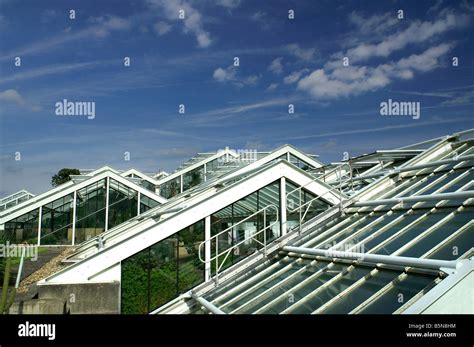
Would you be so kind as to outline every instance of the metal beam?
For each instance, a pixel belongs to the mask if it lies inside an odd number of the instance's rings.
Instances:
[[[417,202],[434,201],[438,201],[454,199],[466,199],[474,197],[474,190],[470,190],[468,191],[463,191],[448,193],[443,193],[427,195],[422,195],[407,197],[403,197],[387,199],[374,200],[364,201],[360,201],[353,204],[349,207],[376,206],[403,203]]]
[[[191,297],[195,300],[201,305],[214,314],[225,314],[225,313],[213,304],[203,298],[196,295],[195,293],[191,292]]]
[[[376,264],[379,263],[408,267],[413,267],[433,269],[439,270],[441,268],[456,268],[457,262],[456,260],[450,261],[430,259],[423,259],[408,257],[362,253],[330,250],[324,249],[317,249],[287,246],[282,249],[287,252],[325,257],[328,258],[337,258],[357,260]]]
[[[379,177],[387,174],[391,175],[396,174],[403,172],[407,172],[422,169],[428,168],[436,166],[446,165],[455,162],[465,161],[474,159],[474,155],[466,155],[464,156],[460,156],[449,159],[442,160],[425,163],[396,169],[390,170],[384,170],[373,174],[367,175],[358,176],[353,178],[353,181],[363,180],[366,179]]]

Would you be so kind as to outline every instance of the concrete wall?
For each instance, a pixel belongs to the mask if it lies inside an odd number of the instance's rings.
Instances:
[[[62,284],[46,285],[38,286],[38,298],[15,303],[9,311],[13,314],[80,314],[119,314],[120,290],[120,283],[116,281],[107,283]]]

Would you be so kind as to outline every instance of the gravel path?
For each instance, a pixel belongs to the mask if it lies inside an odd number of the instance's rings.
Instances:
[[[21,281],[18,290],[17,288],[17,293],[27,293],[29,286],[55,273],[63,268],[67,265],[61,263],[62,260],[75,251],[72,247],[66,249],[57,256],[50,260],[46,263],[39,269]]]

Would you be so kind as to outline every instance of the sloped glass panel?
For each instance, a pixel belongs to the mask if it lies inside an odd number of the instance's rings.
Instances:
[[[69,194],[54,201],[42,207],[41,237],[40,244],[53,245],[64,245],[72,243],[73,231],[73,202],[74,196],[73,194]]]
[[[110,179],[109,196],[108,228],[108,230],[136,216],[138,212],[138,192],[113,179]]]
[[[11,243],[21,243],[36,244],[38,240],[39,210],[40,209],[36,209],[5,223],[5,229],[0,231],[0,235],[2,239]]]
[[[77,244],[96,236],[105,230],[105,216],[106,194],[106,178],[77,191],[76,212],[76,236],[75,243]]]
[[[426,276],[414,274],[408,274],[405,278],[400,281],[394,281],[393,285],[390,289],[373,299],[374,300],[359,313],[363,314],[382,314],[393,313],[423,289],[431,287],[434,283],[435,278],[430,276]]]
[[[181,186],[181,177],[179,176],[166,182],[159,186],[160,195],[167,199],[169,199],[176,195],[180,194]]]
[[[160,205],[160,203],[146,196],[142,195],[140,197],[140,213],[143,213],[159,205]]]

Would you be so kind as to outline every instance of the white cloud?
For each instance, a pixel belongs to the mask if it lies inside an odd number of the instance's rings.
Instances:
[[[213,74],[213,78],[220,82],[222,82],[231,81],[235,79],[235,75],[236,71],[231,66],[226,69],[224,69],[220,67],[215,70]]]
[[[217,0],[216,3],[216,4],[226,8],[231,9],[235,8],[239,6],[241,2],[241,0]]]
[[[184,25],[184,33],[190,33],[195,36],[199,47],[204,48],[209,46],[212,42],[210,33],[205,30],[203,25],[201,13],[192,6],[187,1],[181,0],[172,1],[164,0],[147,0],[153,10],[157,9],[164,14],[167,19],[171,21],[183,21]],[[183,10],[185,15],[183,20],[179,18],[179,10]]]
[[[273,91],[277,89],[278,85],[277,83],[273,83],[269,85],[266,89],[267,92],[269,92]]]
[[[256,75],[252,75],[245,78],[242,83],[245,85],[253,85],[257,84],[258,81],[260,77]]]
[[[265,18],[266,14],[266,13],[262,11],[258,11],[254,13],[253,13],[251,17],[250,18],[254,21],[259,22],[257,21],[261,21]]]
[[[0,93],[0,104],[4,103],[19,106],[28,109],[32,111],[37,111],[41,109],[39,108],[41,107],[32,105],[26,101],[24,97],[14,89],[8,89],[1,92]]]
[[[461,105],[470,104],[474,102],[474,90],[470,90],[463,93],[449,100],[447,100],[441,103],[441,105],[451,106],[454,105]]]
[[[412,69],[424,72],[432,70],[437,67],[438,63],[438,58],[449,51],[453,46],[449,44],[440,44],[440,45],[430,48],[421,54],[417,55],[413,54],[407,58],[404,58],[399,61],[397,65],[401,70]]]
[[[272,21],[266,12],[260,11],[258,11],[251,15],[250,19],[253,21],[260,24],[262,29],[265,30],[269,30],[271,26],[271,24],[270,24]]]
[[[309,71],[308,69],[303,69],[301,70],[295,71],[293,72],[289,75],[284,78],[284,83],[287,84],[291,84],[296,82],[300,79],[303,74]]]
[[[232,65],[231,65],[225,69],[220,67],[214,70],[213,74],[213,78],[217,81],[221,83],[225,83],[230,82],[236,86],[241,87],[248,85],[256,85],[260,77],[256,75],[251,75],[245,78],[237,76],[237,72],[236,68]]]
[[[59,74],[66,73],[71,71],[80,70],[97,67],[101,62],[86,62],[84,63],[64,64],[58,65],[54,65],[46,66],[38,68],[26,70],[27,71],[17,73],[11,76],[0,78],[0,83],[4,83],[9,82],[29,79],[55,74]]]
[[[0,101],[8,103],[13,103],[22,106],[26,104],[25,100],[24,99],[16,90],[12,89],[8,89],[0,93]]]
[[[268,70],[276,74],[280,74],[283,72],[282,57],[279,57],[273,60],[268,68]]]
[[[49,51],[55,47],[63,46],[68,43],[84,39],[96,38],[101,39],[107,37],[113,32],[127,30],[131,28],[131,24],[130,20],[120,17],[107,15],[107,16],[89,18],[89,22],[93,24],[84,29],[71,33],[69,28],[66,28],[62,34],[26,45],[20,48],[13,50],[13,52],[7,53],[0,57],[0,60],[5,60],[17,56],[37,54],[45,51]]]
[[[162,21],[158,21],[160,22],[155,23],[153,27],[156,33],[160,34],[158,35],[163,35],[167,33],[171,30],[171,25],[166,22]]]
[[[299,46],[298,44],[294,43],[295,44],[290,44],[286,46],[287,51],[291,54],[292,54],[298,58],[305,61],[309,61],[312,60],[316,52],[316,48],[311,48],[305,49]]]
[[[469,16],[465,15],[457,15],[453,13],[447,13],[444,17],[433,21],[415,21],[405,29],[385,37],[381,42],[374,44],[361,43],[355,47],[349,49],[344,55],[350,58],[350,62],[357,62],[366,60],[372,57],[387,57],[394,52],[402,49],[411,44],[422,43],[443,33],[453,29],[465,26],[469,23]],[[371,24],[371,18],[365,20]],[[372,24],[366,26],[370,28]]]
[[[415,122],[406,123],[397,125],[391,125],[374,128],[354,129],[333,132],[313,134],[309,135],[296,136],[284,138],[281,140],[299,140],[315,138],[320,138],[332,136],[348,135],[368,133],[371,134],[377,132],[383,132],[390,131],[396,129],[402,129],[422,127],[433,125],[447,124],[450,123],[462,122],[468,120],[465,118],[450,118],[446,119],[433,119],[432,121],[420,122],[419,121]]]
[[[355,95],[365,92],[377,90],[386,86],[391,83],[394,79],[410,79],[414,77],[415,72],[425,72],[433,70],[438,67],[438,62],[439,58],[451,49],[453,45],[445,44],[440,45],[427,49],[423,53],[416,55],[414,54],[406,58],[401,59],[396,62],[381,64],[375,67],[359,66],[339,67],[332,70],[319,69],[314,71],[309,75],[298,81],[298,89],[308,92],[314,97],[318,99],[330,99]]]
[[[349,22],[355,26],[358,31],[362,34],[367,35],[380,34],[384,33],[400,22],[397,18],[394,12],[373,15],[369,17],[365,17],[357,12],[354,11],[349,14]]]
[[[204,48],[204,47],[208,47],[212,42],[209,33],[205,32],[201,32],[197,34],[197,40],[199,47]]]
[[[116,31],[123,31],[127,30],[131,28],[131,24],[129,20],[121,17],[110,15],[105,16],[97,17],[90,17],[89,21],[96,24],[87,30],[91,33],[97,37],[102,38],[109,36],[111,32]]]

